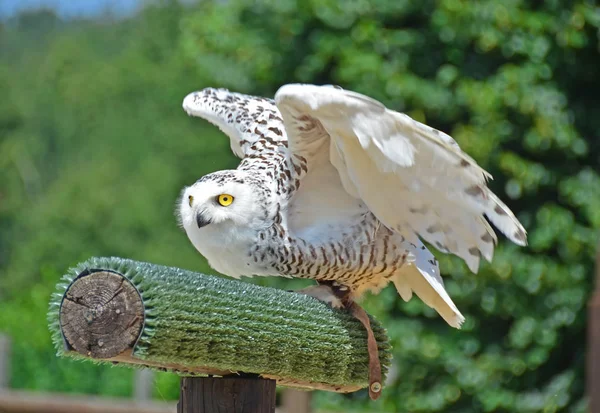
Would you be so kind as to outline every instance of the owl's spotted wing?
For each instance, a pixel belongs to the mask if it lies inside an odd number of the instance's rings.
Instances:
[[[451,137],[412,119],[408,116],[388,109],[380,102],[360,94],[331,87],[293,84],[281,87],[274,98],[282,115],[289,142],[289,150],[310,160],[326,141],[329,146],[329,161],[336,168],[346,193],[361,200],[378,219],[389,228],[406,236],[416,234],[442,251],[462,257],[473,272],[477,272],[481,256],[491,261],[497,237],[485,218],[486,217],[515,244],[526,245],[526,232],[512,212],[486,185],[488,175],[473,159],[463,152]]]
[[[287,140],[283,132],[282,120],[273,100],[231,92],[225,89],[206,88],[200,91],[190,93],[184,99],[182,107],[189,115],[203,118],[217,126],[230,138],[231,148],[236,156],[243,158],[254,151],[253,145],[261,140],[266,141],[274,146]]]

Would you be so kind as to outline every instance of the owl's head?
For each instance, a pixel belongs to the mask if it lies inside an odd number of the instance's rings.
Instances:
[[[214,232],[225,227],[234,227],[238,228],[259,226],[264,219],[264,204],[260,194],[248,173],[237,170],[225,170],[206,175],[193,184],[182,191],[178,206],[177,214],[181,224],[188,234],[210,227]]]

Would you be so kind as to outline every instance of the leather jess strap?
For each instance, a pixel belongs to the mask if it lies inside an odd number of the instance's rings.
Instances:
[[[369,395],[372,400],[378,399],[381,394],[382,386],[381,366],[379,358],[378,346],[373,332],[370,323],[368,316],[364,309],[354,302],[351,302],[349,308],[353,316],[361,322],[367,331],[367,335],[369,358]]]

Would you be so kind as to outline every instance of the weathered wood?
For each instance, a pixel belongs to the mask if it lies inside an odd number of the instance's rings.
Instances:
[[[589,413],[595,413],[600,412],[600,245],[597,251],[595,268],[596,274],[596,283],[595,290],[588,304],[588,340],[586,382],[588,398],[589,398]]]
[[[140,369],[135,371],[134,382],[134,399],[137,401],[148,401],[152,399],[152,393],[154,382],[154,371],[147,369]]]
[[[276,381],[253,377],[228,377],[216,378],[212,377],[200,378],[191,378],[183,377],[181,382],[180,398],[177,413],[275,413],[276,395]]]
[[[312,392],[295,390],[293,389],[285,389],[281,395],[281,408],[284,413],[311,413],[311,406]]]
[[[124,399],[112,399],[100,397],[88,396],[79,396],[68,394],[51,394],[37,393],[22,391],[11,391],[0,392],[0,412],[5,413],[176,413],[176,403],[172,402],[164,402],[142,403]]]
[[[10,339],[8,336],[0,334],[0,391],[9,387],[10,381],[10,358],[11,346]]]
[[[69,346],[78,352],[94,358],[107,358],[114,357],[133,347],[141,332],[144,322],[144,308],[142,299],[134,286],[123,275],[109,271],[99,271],[77,278],[65,293],[60,312],[60,323],[63,334]]]

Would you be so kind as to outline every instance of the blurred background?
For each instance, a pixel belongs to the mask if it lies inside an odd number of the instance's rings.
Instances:
[[[462,331],[454,330],[416,298],[405,304],[391,287],[362,304],[387,327],[394,347],[394,370],[379,402],[371,403],[365,391],[347,395],[316,392],[312,399],[313,412],[563,412],[585,412],[586,305],[594,288],[593,262],[600,224],[600,100],[598,96],[600,10],[594,1],[344,0],[216,0],[212,1],[0,0],[0,334],[0,386],[32,397],[38,392],[132,398],[141,379],[135,371],[56,358],[45,320],[49,298],[62,274],[71,266],[92,256],[114,255],[213,273],[176,224],[173,211],[180,189],[210,171],[237,166],[228,141],[217,129],[182,112],[181,100],[188,93],[210,85],[271,97],[280,85],[291,82],[330,83],[371,95],[393,108],[452,135],[464,149],[496,177],[489,185],[516,213],[529,232],[529,248],[518,248],[501,238],[493,264],[484,264],[476,276],[459,260],[438,254],[448,290],[467,319]],[[178,377],[162,372],[145,378],[152,398],[159,404],[178,399]],[[290,280],[247,280],[293,289]]]

